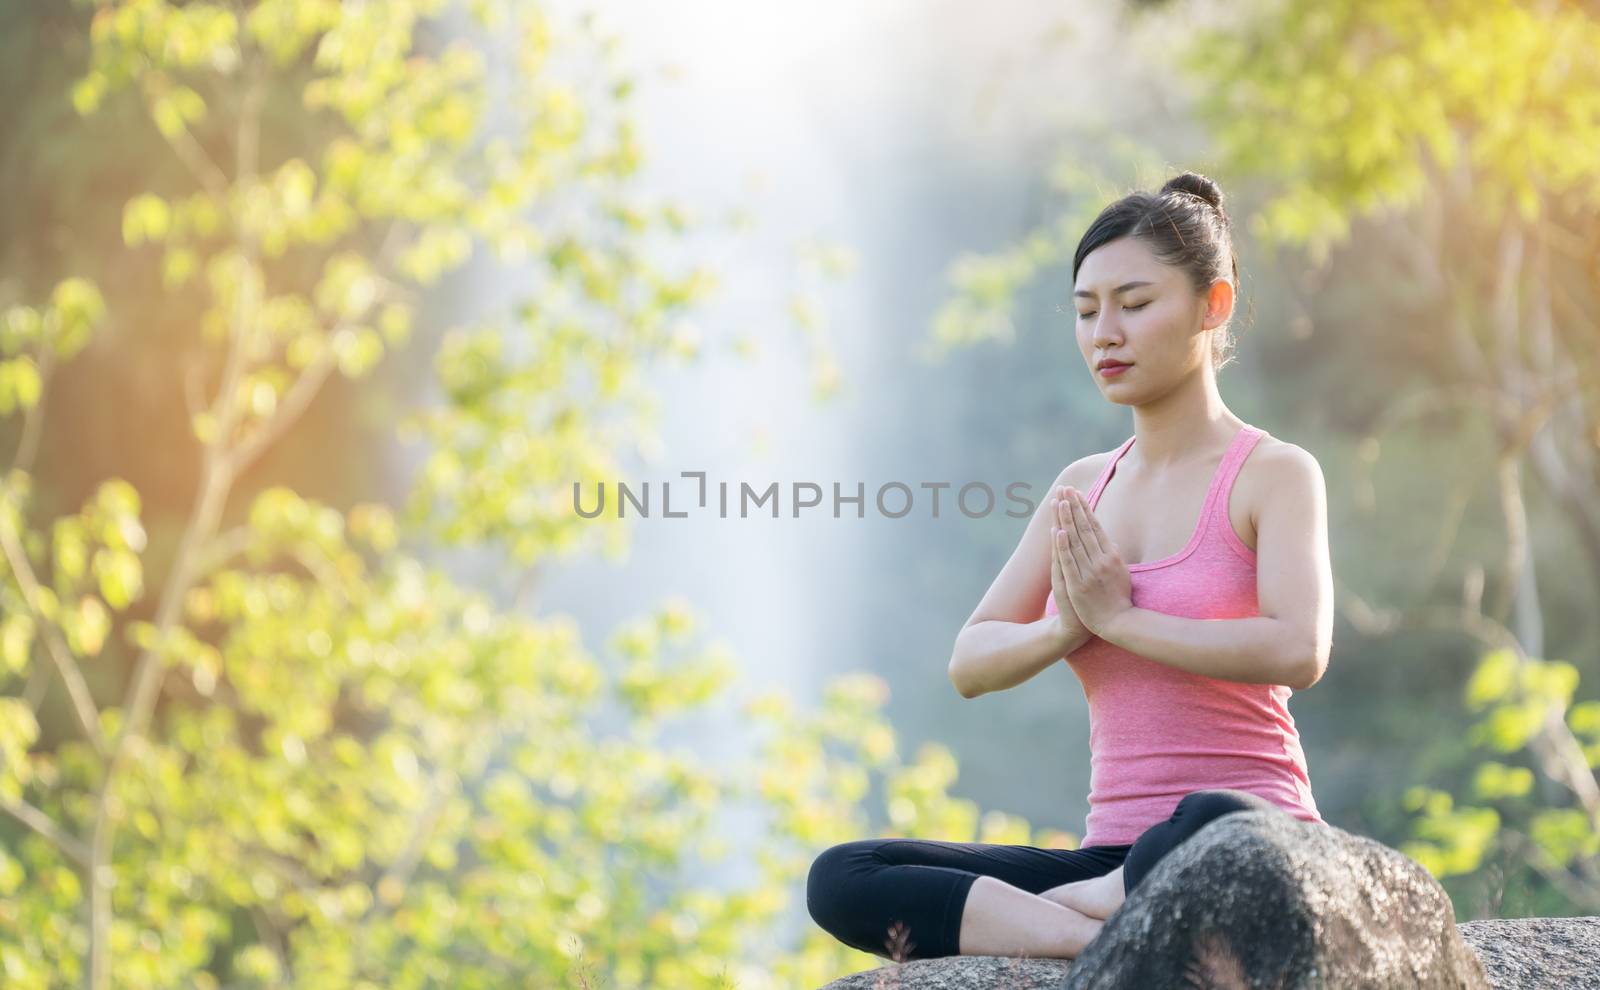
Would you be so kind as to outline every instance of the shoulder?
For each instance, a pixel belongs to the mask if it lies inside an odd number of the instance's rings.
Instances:
[[[1247,489],[1248,501],[1256,516],[1269,499],[1295,502],[1324,497],[1325,479],[1320,465],[1315,456],[1301,446],[1264,433],[1242,465],[1235,485]]]
[[[1087,493],[1091,489],[1117,449],[1118,448],[1086,455],[1072,462],[1062,469],[1053,481],[1052,485],[1071,486]]]

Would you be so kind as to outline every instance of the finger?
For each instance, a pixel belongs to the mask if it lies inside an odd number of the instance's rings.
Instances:
[[[1116,547],[1094,512],[1090,509],[1085,500],[1084,509],[1102,552],[1108,555],[1116,554]]]
[[[1071,566],[1066,562],[1065,553],[1061,546],[1063,530],[1057,527],[1052,529],[1051,545],[1052,553],[1052,594],[1065,594],[1070,601],[1070,582],[1068,576]],[[1061,603],[1058,601],[1058,610]]]
[[[1051,551],[1054,564],[1061,576],[1064,584],[1066,583],[1069,565],[1063,548],[1064,532],[1061,527],[1057,526],[1051,529]]]
[[[1088,572],[1086,559],[1076,537],[1075,529],[1070,526],[1063,529],[1060,543],[1064,569],[1070,585],[1077,584],[1081,585],[1086,579]]]
[[[1090,572],[1088,566],[1089,560],[1081,543],[1081,537],[1077,523],[1072,511],[1073,500],[1081,496],[1081,492],[1072,486],[1064,486],[1059,506],[1062,519],[1061,526],[1064,538],[1060,546],[1062,557],[1064,575],[1069,574],[1078,583],[1085,581]]]
[[[1064,489],[1060,504],[1060,509],[1062,520],[1061,527],[1076,537],[1076,525],[1072,510],[1073,500],[1079,493],[1073,488],[1069,486]]]
[[[1077,572],[1080,581],[1086,581],[1092,572],[1093,559],[1084,544],[1075,517],[1071,517],[1071,525],[1065,530],[1066,538],[1066,552],[1070,557]]]
[[[1092,514],[1080,496],[1075,493],[1072,500],[1071,509],[1080,540],[1091,555],[1097,557],[1104,552]]]

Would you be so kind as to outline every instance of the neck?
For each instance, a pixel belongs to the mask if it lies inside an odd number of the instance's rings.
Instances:
[[[1124,460],[1132,460],[1136,468],[1163,469],[1209,455],[1220,445],[1227,444],[1243,425],[1243,421],[1228,410],[1216,388],[1214,375],[1203,372],[1158,400],[1134,406],[1135,442]]]

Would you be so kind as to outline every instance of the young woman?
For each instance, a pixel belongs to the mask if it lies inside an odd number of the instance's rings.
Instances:
[[[1019,685],[1064,657],[1084,688],[1090,711],[1091,784],[1085,834],[1078,849],[886,838],[836,844],[817,857],[808,876],[807,905],[816,923],[849,945],[884,956],[888,929],[897,921],[909,928],[910,958],[971,954],[1075,958],[1161,857],[1215,818],[1240,809],[1265,809],[1321,824],[1288,698],[1321,678],[1330,652],[1333,609],[1323,475],[1311,454],[1237,418],[1223,403],[1215,377],[1228,358],[1238,272],[1222,195],[1211,179],[1184,172],[1155,194],[1133,193],[1102,210],[1077,247],[1073,264],[1076,340],[1094,381],[1106,400],[1133,408],[1134,435],[1114,450],[1082,457],[1061,471],[1013,553],[957,637],[948,673],[966,698]]]

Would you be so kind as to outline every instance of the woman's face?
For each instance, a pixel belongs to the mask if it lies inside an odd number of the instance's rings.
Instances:
[[[1109,401],[1133,406],[1159,397],[1192,374],[1201,373],[1210,360],[1209,331],[1226,320],[1232,304],[1232,286],[1226,279],[1213,283],[1209,295],[1197,295],[1186,272],[1158,261],[1143,241],[1127,235],[1096,248],[1081,263],[1074,289],[1076,340],[1096,385]],[[1115,374],[1098,366],[1106,358],[1130,364]]]

